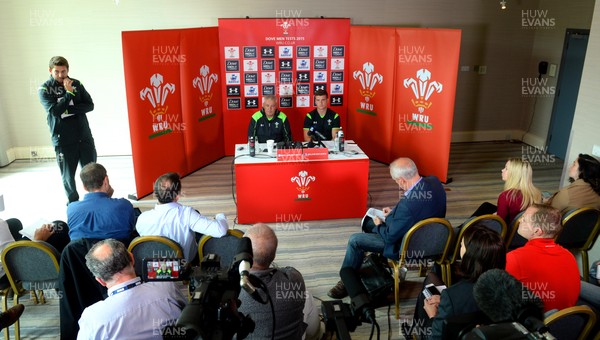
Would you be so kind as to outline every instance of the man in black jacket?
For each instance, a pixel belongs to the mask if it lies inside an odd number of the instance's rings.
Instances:
[[[79,199],[74,178],[78,162],[82,166],[92,162],[96,162],[96,149],[86,114],[94,109],[94,104],[90,95],[79,81],[68,77],[69,67],[68,61],[63,57],[54,55],[49,62],[50,78],[38,90],[40,100],[47,113],[47,121],[52,135],[52,139],[65,190],[69,203]]]

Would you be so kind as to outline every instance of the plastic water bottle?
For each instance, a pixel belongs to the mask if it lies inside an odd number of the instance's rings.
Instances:
[[[345,141],[344,134],[341,128],[340,129],[337,133],[338,137],[338,150],[341,152],[345,151],[344,150]]]
[[[255,140],[253,136],[251,136],[248,138],[249,152],[250,156],[253,157],[255,156]]]

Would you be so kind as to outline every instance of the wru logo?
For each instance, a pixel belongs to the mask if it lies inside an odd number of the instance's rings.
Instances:
[[[404,88],[411,88],[416,98],[411,100],[414,106],[417,107],[420,113],[429,108],[433,104],[429,100],[430,97],[434,92],[441,93],[443,88],[442,84],[436,81],[429,82],[431,78],[431,72],[426,69],[419,69],[416,74],[417,79],[411,78],[404,79]]]
[[[213,84],[218,82],[218,74],[210,73],[210,69],[207,65],[203,65],[200,69],[200,76],[193,79],[192,83],[194,88],[198,88],[201,94],[200,101],[204,103],[205,107],[208,106],[209,102],[211,99],[213,94],[210,92]]]
[[[291,177],[291,181],[296,183],[298,185],[296,189],[300,192],[298,195],[298,199],[306,200],[310,199],[307,193],[306,192],[310,189],[309,184],[310,183],[316,180],[316,176],[308,176],[308,172],[306,171],[301,171],[297,174],[300,176]]]
[[[378,73],[374,73],[374,65],[368,61],[363,64],[363,70],[354,71],[353,76],[354,79],[358,79],[360,81],[362,88],[359,92],[364,98],[366,102],[370,102],[368,101],[375,96],[376,92],[373,91],[374,86],[383,82],[383,76]]]

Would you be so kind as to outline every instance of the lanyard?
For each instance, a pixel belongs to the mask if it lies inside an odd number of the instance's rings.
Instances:
[[[142,284],[142,281],[136,281],[136,282],[129,284],[123,287],[119,288],[111,293],[110,296],[113,296],[120,293],[132,288],[133,288]]]

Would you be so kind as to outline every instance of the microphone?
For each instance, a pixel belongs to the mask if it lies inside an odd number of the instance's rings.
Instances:
[[[257,301],[263,304],[266,303],[260,295],[251,281],[251,275],[249,271],[252,266],[253,261],[252,244],[251,240],[247,237],[242,237],[239,242],[236,253],[237,253],[232,261],[231,270],[235,270],[236,268],[240,275],[240,287],[242,288]]]
[[[343,267],[340,271],[340,277],[351,298],[351,304],[354,311],[363,315],[364,319],[368,320],[372,324],[376,322],[374,309],[371,305],[371,300],[369,295],[355,269],[351,267]]]
[[[473,294],[478,307],[495,323],[511,321],[517,321],[527,328],[529,331],[543,333],[547,332],[548,328],[543,322],[543,302],[523,284],[511,275],[505,271],[500,269],[491,269],[482,274],[474,285]]]
[[[327,139],[323,134],[316,130],[315,130],[314,126],[311,126],[308,132],[308,135],[311,136],[316,136],[320,139],[323,140],[327,140]]]

